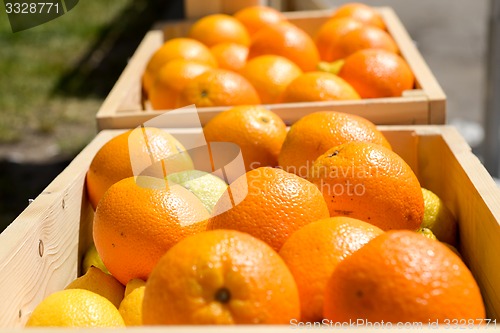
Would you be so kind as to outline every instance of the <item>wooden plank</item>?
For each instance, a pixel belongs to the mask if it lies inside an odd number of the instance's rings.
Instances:
[[[388,7],[378,8],[387,25],[387,29],[398,45],[400,49],[401,54],[412,69],[420,88],[424,90],[429,100],[429,124],[444,124],[446,120],[446,97],[441,87],[412,40],[404,26],[392,8]]]
[[[79,254],[78,249],[81,220],[85,225],[90,217],[88,213],[88,207],[82,209],[82,205],[88,205],[86,198],[82,197],[86,171],[93,157],[100,146],[109,140],[109,135],[103,134],[85,149],[78,156],[32,203],[0,236],[0,300],[0,327],[17,326],[24,324],[32,310],[43,298],[52,293],[63,288],[77,276]]]
[[[290,125],[302,117],[312,112],[329,110],[354,114],[364,117],[376,124],[403,124],[412,125],[419,124],[428,124],[428,108],[427,97],[416,95],[407,97],[376,99],[366,99],[354,104],[349,101],[333,101],[278,104],[270,104],[265,106],[280,116],[286,124]],[[114,115],[108,116],[101,115],[99,119],[100,123],[100,128],[133,128],[159,115],[165,111],[146,110],[139,112],[132,110],[122,110]],[[197,108],[201,123],[205,124],[223,110],[227,110],[230,107],[205,107],[203,108]],[[189,118],[179,117],[168,124],[168,127],[192,127],[193,125]]]
[[[462,245],[460,249],[465,261],[473,273],[483,293],[484,300],[488,309],[487,314],[489,318],[500,318],[500,292],[498,285],[500,278],[500,270],[498,266],[498,259],[500,255],[500,242],[496,241],[500,235],[500,193],[493,180],[476,156],[471,153],[470,148],[454,128],[448,127],[442,131],[444,135],[440,136],[421,136],[420,154],[421,158],[420,164],[428,166],[424,178],[424,184],[441,197],[460,221],[468,221],[459,225],[460,240]]]
[[[199,18],[206,15],[220,13],[233,14],[240,9],[251,6],[260,5],[267,5],[267,0],[213,0],[209,1],[195,0],[184,0],[185,16],[189,19],[195,18]]]

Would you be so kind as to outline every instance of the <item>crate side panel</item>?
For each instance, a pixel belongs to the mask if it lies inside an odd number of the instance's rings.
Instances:
[[[387,25],[387,29],[398,45],[400,49],[401,54],[411,68],[415,76],[417,83],[417,87],[424,90],[429,100],[429,113],[430,123],[435,124],[444,124],[446,120],[446,96],[443,90],[421,54],[415,45],[408,32],[392,8],[387,7],[379,9]]]
[[[450,147],[454,142],[446,142],[442,136],[422,136],[420,140],[419,153],[420,174],[423,186],[436,193],[452,211],[459,221],[460,251],[466,263],[474,275],[482,291],[487,310],[488,318],[500,319],[500,270],[498,266],[498,259],[500,255],[500,231],[499,218],[500,196],[499,191],[494,182],[476,157],[467,149],[460,145],[458,150],[453,151]]]
[[[13,228],[6,230],[1,236],[2,251],[0,263],[0,292],[2,300],[0,304],[0,311],[2,315],[0,326],[5,327],[23,325],[36,305],[46,296],[65,287],[72,280],[77,277],[78,245],[81,197],[83,182],[82,176],[62,193],[43,194],[36,199],[28,209],[15,220]]]
[[[112,137],[114,132],[105,131],[100,133],[46,189],[34,201],[0,236],[0,299],[0,327],[18,327],[23,325],[36,305],[45,297],[51,293],[62,289],[77,276],[79,257],[80,225],[81,221],[88,224],[92,217],[92,213],[88,209],[88,205],[82,206],[86,200],[83,196],[84,192],[85,176],[92,159],[100,147]],[[88,228],[84,240],[89,244]]]

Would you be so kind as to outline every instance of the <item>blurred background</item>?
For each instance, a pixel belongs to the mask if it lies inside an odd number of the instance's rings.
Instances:
[[[77,7],[58,19],[22,32],[12,33],[2,2],[0,12],[0,231],[8,225],[43,189],[96,134],[95,114],[146,32],[159,20],[173,20],[184,18],[183,0],[100,0],[96,1],[80,1]],[[368,5],[393,7],[447,95],[447,122],[457,127],[481,159],[484,140],[486,69],[486,57],[488,50],[488,26],[490,2],[486,0],[419,0],[364,0]],[[270,1],[286,10],[303,10],[334,7],[350,1],[332,0],[290,0],[286,2]]]

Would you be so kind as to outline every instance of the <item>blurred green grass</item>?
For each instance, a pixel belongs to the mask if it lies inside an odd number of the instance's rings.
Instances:
[[[2,4],[0,6],[0,100],[0,143],[12,143],[22,140],[27,132],[54,134],[64,150],[73,150],[83,142],[70,143],[65,138],[64,130],[57,134],[57,129],[69,124],[83,124],[90,133],[94,131],[95,115],[103,96],[86,96],[83,100],[77,96],[64,96],[53,92],[63,75],[79,64],[80,59],[87,53],[90,47],[109,29],[110,25],[116,24],[116,18],[136,1],[130,0],[101,0],[97,1],[82,1],[72,10],[63,16],[35,28],[15,33],[11,32],[8,19]],[[84,137],[78,141],[89,139]]]
[[[3,156],[2,144],[15,144],[21,142],[33,142],[41,135],[53,138],[64,153],[70,156],[87,143],[95,133],[95,114],[145,34],[159,20],[183,18],[183,0],[100,0],[98,1],[80,1],[75,8],[59,18],[28,30],[12,33],[3,3],[0,1],[0,161]]]

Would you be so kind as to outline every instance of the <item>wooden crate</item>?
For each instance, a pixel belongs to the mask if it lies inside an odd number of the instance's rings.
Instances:
[[[105,130],[100,133],[0,236],[0,327],[15,327],[22,326],[35,306],[47,295],[63,288],[77,276],[79,263],[83,252],[91,240],[91,228],[93,211],[86,196],[84,185],[86,172],[93,157],[101,146],[111,138],[122,132],[122,130]],[[419,177],[421,184],[438,194],[458,218],[461,241],[460,251],[479,284],[482,291],[489,318],[500,319],[500,270],[498,264],[500,253],[500,191],[486,170],[472,153],[470,148],[454,128],[447,126],[430,125],[426,126],[380,126],[394,148],[411,166]],[[168,130],[185,145],[192,147],[193,140],[202,141],[199,129],[172,129]]]
[[[270,104],[266,106],[274,111],[289,125],[308,113],[326,109],[356,114],[364,117],[377,124],[444,124],[446,113],[446,96],[430,70],[401,22],[394,11],[388,7],[378,7],[380,12],[387,26],[389,33],[393,36],[401,51],[402,56],[406,59],[416,77],[416,89],[405,91],[402,97],[369,99],[350,101],[311,102],[276,104]],[[142,94],[141,83],[141,77],[152,54],[168,39],[186,35],[193,21],[184,21],[159,25],[157,30],[148,32],[114,87],[102,105],[97,114],[97,124],[99,129],[133,128],[156,116],[163,111],[152,110]],[[315,33],[324,22],[330,17],[332,10],[285,12],[289,20],[311,35]],[[205,107],[199,109],[201,122],[204,124],[222,110],[228,107]],[[168,127],[195,127],[180,118]]]

